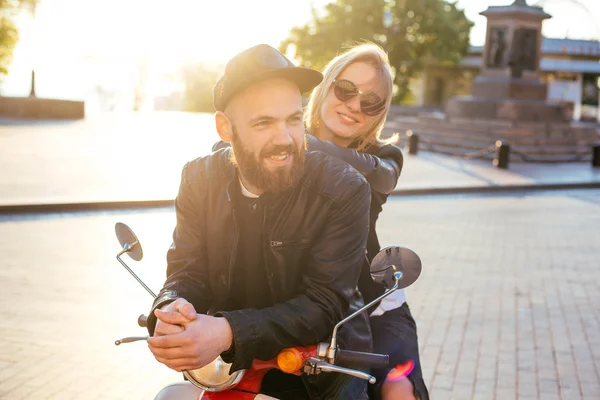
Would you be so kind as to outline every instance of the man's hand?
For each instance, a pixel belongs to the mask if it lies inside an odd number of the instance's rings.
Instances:
[[[232,341],[232,330],[227,320],[223,318],[197,314],[196,318],[185,325],[185,331],[147,339],[148,346],[158,361],[179,372],[200,368],[210,363],[222,353],[230,348]]]
[[[161,336],[183,332],[190,321],[196,319],[197,314],[192,304],[188,302],[183,298],[179,298],[173,302],[166,305],[159,309],[155,310],[155,316],[157,317],[157,321],[154,332],[154,336]]]

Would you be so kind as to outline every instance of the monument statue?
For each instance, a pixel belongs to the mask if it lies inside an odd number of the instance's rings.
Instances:
[[[537,31],[534,29],[524,28],[515,29],[513,40],[511,46],[509,60],[508,64],[513,78],[521,78],[524,69],[525,70],[537,71]]]
[[[483,67],[471,86],[471,95],[452,97],[446,108],[446,115],[452,118],[471,118],[510,121],[514,123],[522,121],[565,122],[564,105],[547,102],[547,85],[540,79],[539,68],[541,49],[541,37],[542,21],[552,17],[540,7],[527,5],[526,0],[513,0],[509,6],[491,6],[480,14],[488,18],[488,33],[481,62]]]
[[[502,68],[504,64],[506,49],[506,42],[505,38],[506,28],[493,28],[491,32],[491,40],[487,63],[488,67],[495,68]]]

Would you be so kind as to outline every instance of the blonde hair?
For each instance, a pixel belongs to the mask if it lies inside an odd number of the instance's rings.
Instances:
[[[358,150],[362,151],[371,145],[382,146],[396,142],[398,137],[397,133],[386,141],[380,138],[391,103],[393,86],[392,73],[387,54],[381,47],[373,43],[367,42],[353,47],[332,59],[323,70],[323,80],[312,92],[305,115],[305,124],[309,133],[313,135],[317,135],[317,129],[322,122],[321,109],[324,102],[335,79],[350,65],[357,62],[363,62],[372,66],[378,71],[387,91],[387,95],[384,110],[363,127],[357,137],[358,141]]]

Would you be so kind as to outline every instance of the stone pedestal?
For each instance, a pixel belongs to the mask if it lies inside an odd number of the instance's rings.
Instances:
[[[466,118],[492,120],[503,120],[515,122],[566,122],[569,118],[568,111],[561,105],[549,104],[541,101],[522,99],[498,98],[479,98],[472,96],[454,97],[449,103],[446,110],[446,114],[452,118]]]
[[[466,118],[483,118],[516,121],[566,121],[568,117],[562,106],[546,103],[547,85],[539,79],[539,69],[542,39],[541,30],[543,20],[552,17],[540,8],[527,5],[524,0],[516,0],[511,6],[492,6],[482,13],[488,20],[486,43],[484,48],[481,74],[472,83],[472,95],[452,98],[448,104],[446,112],[449,117]]]
[[[545,101],[547,93],[547,85],[543,82],[537,80],[517,78],[509,78],[509,79],[484,76],[474,82],[472,89],[472,97],[489,98],[516,99]]]
[[[0,116],[31,119],[83,119],[85,116],[85,105],[83,101],[52,99],[33,97],[6,97],[0,96]]]

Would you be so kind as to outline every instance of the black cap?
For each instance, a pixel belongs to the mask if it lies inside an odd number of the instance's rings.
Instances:
[[[224,74],[214,87],[213,105],[217,111],[223,111],[234,96],[255,83],[272,78],[283,78],[296,83],[302,93],[310,91],[322,81],[323,75],[315,70],[297,67],[281,53],[269,45],[261,44],[243,51],[230,60],[226,65]]]

